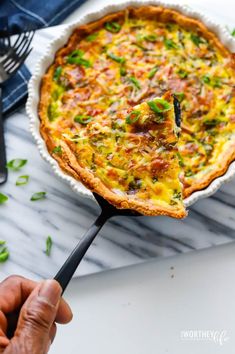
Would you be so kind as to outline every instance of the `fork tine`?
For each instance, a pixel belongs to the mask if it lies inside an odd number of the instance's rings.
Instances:
[[[25,34],[23,32],[19,34],[13,45],[13,46],[15,49],[18,44],[20,40],[21,41]]]
[[[25,45],[26,47],[27,43],[31,43],[32,39],[34,35],[35,31],[31,31],[31,32],[24,33],[24,35],[21,40],[15,48],[15,44],[14,47],[15,51],[18,57],[20,55],[24,52],[25,52]]]
[[[1,62],[4,67],[5,70],[7,71],[11,69],[17,62],[27,51],[31,43],[35,33],[35,31],[31,31],[26,35],[24,37],[18,45],[18,50],[20,47],[20,50],[13,51],[10,51],[10,54],[8,53],[7,57]],[[14,45],[11,49],[15,49]]]
[[[2,65],[8,61],[10,59],[11,59],[14,52],[13,48],[11,47],[10,49],[3,58],[0,62]]]
[[[21,49],[21,48],[27,41],[27,36],[24,34],[26,33],[24,33],[20,41],[17,46],[13,45],[13,47],[15,51],[16,52]]]
[[[21,58],[17,57],[15,57],[14,54],[7,63],[4,63],[3,67],[6,72],[7,70],[7,72],[19,62]]]
[[[33,32],[30,32],[26,39],[26,41],[19,51],[17,51],[17,55],[19,56],[25,53],[28,49],[31,43],[35,33],[35,31],[31,31]]]
[[[10,48],[8,52],[7,52],[5,56],[0,63],[5,67],[7,65],[14,60],[15,55],[14,50],[13,48]]]
[[[18,49],[21,44],[21,43],[23,39],[27,39],[29,35],[32,32],[36,32],[32,30],[31,27],[32,26],[28,26],[25,31],[20,34],[15,42],[13,46],[14,46],[16,50]]]
[[[11,70],[17,63],[17,61],[21,60],[22,56],[23,58],[26,52],[27,53],[28,50],[32,41],[34,34],[34,32],[33,32],[29,34],[29,38],[28,40],[21,49],[19,53],[15,53],[17,54],[17,57],[13,56],[11,59],[4,63],[4,69],[7,71]]]
[[[11,76],[15,74],[16,72],[17,71],[18,71],[21,66],[25,61],[28,56],[31,52],[33,48],[31,48],[21,57],[20,61],[19,61],[13,66],[8,70],[8,75],[12,75]]]

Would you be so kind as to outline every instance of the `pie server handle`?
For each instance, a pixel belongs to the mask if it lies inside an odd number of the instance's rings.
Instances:
[[[64,292],[72,277],[81,261],[101,228],[109,218],[111,216],[103,211],[102,211],[100,215],[84,235],[70,255],[60,269],[54,278],[54,279],[58,281],[62,288],[62,293]]]

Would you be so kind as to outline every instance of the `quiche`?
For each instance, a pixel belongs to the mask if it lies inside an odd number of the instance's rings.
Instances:
[[[129,207],[148,215],[163,214],[181,217],[185,215],[182,203],[178,173],[183,184],[183,196],[187,197],[194,191],[202,189],[209,185],[214,178],[223,174],[235,157],[235,60],[233,55],[223,46],[214,33],[210,31],[199,21],[185,16],[177,11],[159,6],[141,6],[137,8],[132,7],[106,16],[99,20],[76,28],[65,46],[58,51],[54,61],[42,79],[39,113],[41,124],[41,133],[46,142],[49,151],[57,160],[62,168],[91,189],[99,193],[118,207]],[[172,117],[172,109],[166,110],[163,105],[155,100],[165,94],[162,99],[172,106],[170,98],[173,93],[181,103],[182,115],[182,130],[178,142]],[[150,102],[156,102],[151,106],[161,110],[158,115],[152,111]],[[128,124],[127,119],[132,120],[132,124]]]

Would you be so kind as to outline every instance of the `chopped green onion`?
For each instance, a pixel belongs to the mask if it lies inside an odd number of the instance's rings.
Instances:
[[[78,49],[74,50],[73,50],[68,57],[68,60],[70,58],[81,57],[85,54],[84,53],[82,50]]]
[[[141,112],[137,110],[133,110],[130,114],[127,115],[126,119],[126,123],[128,124],[132,124],[138,121],[139,117],[141,116]]]
[[[86,41],[91,42],[95,40],[98,36],[98,33],[93,33],[91,34],[86,37]]]
[[[38,193],[34,193],[31,198],[30,200],[32,201],[36,201],[41,200],[46,198],[46,192],[36,192]]]
[[[234,38],[235,36],[235,28],[231,31],[231,34]]]
[[[185,98],[185,94],[182,92],[175,92],[174,94],[179,101],[179,102],[183,102],[181,101]]]
[[[4,203],[9,199],[8,196],[4,195],[6,194],[0,193],[0,204],[3,204]]]
[[[0,252],[0,263],[4,263],[9,257],[9,252],[7,248],[5,246]]]
[[[182,78],[183,79],[188,77],[188,72],[182,69],[179,69],[178,72],[177,72],[181,79]]]
[[[92,119],[92,116],[81,115],[77,115],[74,119],[75,122],[85,125],[91,121],[92,121],[93,117]]]
[[[52,240],[51,236],[48,236],[46,240],[46,248],[45,252],[47,256],[50,256],[51,252],[52,244],[53,243]]]
[[[0,263],[2,263],[6,261],[9,257],[9,252],[6,246],[5,247],[6,241],[2,240],[0,240]]]
[[[153,68],[152,68],[148,75],[148,78],[151,79],[153,78],[158,70],[158,67],[156,66]]]
[[[55,69],[53,79],[56,81],[58,81],[62,73],[62,68],[63,67],[59,66]]]
[[[219,118],[215,118],[213,119],[208,119],[204,120],[203,124],[207,127],[214,127],[219,124],[223,122],[223,120],[222,122]]]
[[[211,81],[211,85],[216,88],[220,88],[222,84],[221,81],[222,80],[218,77],[214,77]]]
[[[120,31],[121,27],[121,25],[119,23],[115,22],[106,22],[104,26],[107,31],[114,33],[118,33]]]
[[[150,42],[156,42],[157,38],[157,35],[153,34],[148,35],[144,36],[144,39]]]
[[[90,61],[80,57],[74,57],[70,58],[66,61],[71,64],[75,64],[86,67],[86,68],[90,68],[91,67],[91,63]]]
[[[139,43],[141,42],[136,42],[138,43],[133,43],[133,45],[137,46],[139,48],[144,52],[148,50],[148,49],[144,47]]]
[[[68,56],[67,61],[67,63],[80,65],[85,67],[87,68],[91,67],[91,65],[90,61],[83,58],[84,52],[78,49],[79,50],[75,50]]]
[[[177,152],[177,154],[179,165],[180,167],[184,167],[184,164],[183,159],[179,152]]]
[[[191,33],[190,38],[194,44],[195,44],[198,48],[201,43],[205,43],[205,41],[199,36],[193,33]]]
[[[56,146],[52,151],[52,153],[57,154],[61,154],[62,153],[62,149],[61,146]]]
[[[125,76],[127,73],[126,68],[123,66],[121,66],[120,69],[120,74],[121,76]]]
[[[173,40],[165,38],[167,39],[164,40],[164,44],[167,49],[176,49],[177,47],[177,45]]]
[[[161,98],[156,98],[156,99],[152,101],[148,101],[147,103],[152,111],[153,111],[158,114],[160,113],[160,114],[170,110],[172,107],[172,105],[168,102],[165,100]]]
[[[21,175],[23,176],[19,176],[16,181],[16,186],[19,186],[27,184],[29,180],[29,176],[27,175]]]
[[[139,82],[135,77],[131,76],[132,77],[129,77],[130,82],[134,84],[133,85],[138,89],[141,89],[141,86]]]
[[[122,64],[125,63],[126,59],[123,57],[116,56],[115,54],[111,53],[107,53],[107,56],[113,60],[117,62]]]
[[[62,94],[64,93],[65,89],[65,88],[61,86],[57,86],[57,88],[52,92],[51,96],[54,101],[57,101],[61,95]]]
[[[210,77],[208,75],[204,75],[202,78],[202,81],[207,84],[211,83],[210,82]]]
[[[25,159],[21,159],[17,158],[12,160],[7,163],[7,168],[13,170],[13,171],[17,171],[21,169],[25,164],[26,166],[27,160]]]
[[[189,170],[185,172],[185,176],[188,177],[194,176],[193,175],[193,171],[191,170]]]
[[[167,23],[166,26],[167,30],[171,32],[174,28],[175,26],[175,24],[173,23]]]
[[[181,200],[182,199],[182,195],[181,191],[174,190],[173,194],[173,198]]]
[[[59,114],[58,109],[58,103],[53,101],[50,103],[49,104],[47,108],[47,113],[49,121],[54,121],[57,117],[58,119]]]
[[[215,88],[220,88],[222,84],[221,81],[222,80],[218,77],[214,77],[210,78],[208,75],[204,75],[202,78],[202,81],[207,84],[210,85]]]

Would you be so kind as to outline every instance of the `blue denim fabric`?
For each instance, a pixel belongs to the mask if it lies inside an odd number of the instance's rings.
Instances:
[[[28,28],[35,29],[56,25],[60,23],[72,12],[87,0],[42,0],[0,0],[0,35],[3,34],[8,22],[8,29],[11,34],[20,33]],[[24,64],[14,77],[5,83],[3,87],[3,113],[8,114],[17,108],[27,96],[27,83],[30,77],[30,73]]]

